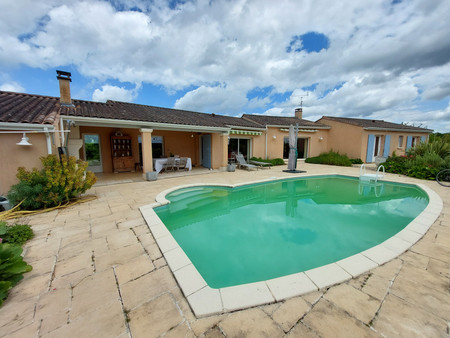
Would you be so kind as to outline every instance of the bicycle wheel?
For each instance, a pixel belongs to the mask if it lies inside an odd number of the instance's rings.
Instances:
[[[450,169],[446,169],[439,172],[436,177],[437,182],[443,186],[450,187]]]

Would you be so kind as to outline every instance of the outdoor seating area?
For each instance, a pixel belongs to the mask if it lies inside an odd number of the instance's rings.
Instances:
[[[244,168],[248,170],[253,169],[254,169],[258,170],[260,166],[259,166],[252,164],[247,163],[243,155],[241,154],[237,154],[236,157],[237,164],[238,168]]]
[[[181,171],[179,170],[188,171],[192,171],[192,163],[191,158],[187,157],[183,157],[171,156],[172,157],[165,158],[153,159],[154,170],[158,173],[176,171]]]

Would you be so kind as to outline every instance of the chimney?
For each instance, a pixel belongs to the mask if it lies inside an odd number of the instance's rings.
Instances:
[[[60,94],[60,101],[61,105],[69,106],[73,106],[72,105],[70,90],[71,74],[72,73],[63,71],[57,70],[57,79],[59,80]]]
[[[296,108],[295,111],[295,117],[299,119],[302,119],[302,108]]]

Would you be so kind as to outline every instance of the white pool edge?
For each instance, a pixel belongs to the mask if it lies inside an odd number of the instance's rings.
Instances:
[[[188,302],[197,317],[201,317],[228,312],[265,304],[269,304],[329,287],[358,276],[388,262],[402,254],[422,238],[441,213],[443,206],[443,202],[439,195],[426,185],[422,184],[406,183],[410,185],[415,185],[422,189],[429,196],[429,202],[426,208],[400,232],[378,245],[359,253],[336,262],[310,270],[264,281],[217,289],[210,288],[152,208],[170,203],[165,197],[168,193],[182,188],[204,186],[216,186],[235,187],[270,181],[292,179],[284,177],[273,177],[268,179],[242,183],[233,185],[225,184],[210,183],[183,185],[165,190],[156,196],[156,203],[143,206],[139,208],[160,249]],[[298,176],[294,177],[343,176],[350,176],[337,174],[322,174],[324,175]],[[386,182],[400,183],[390,180],[382,180]]]

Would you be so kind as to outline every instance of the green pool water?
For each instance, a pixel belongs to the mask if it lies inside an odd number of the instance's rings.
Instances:
[[[426,193],[416,186],[383,182],[377,186],[362,184],[358,179],[342,176],[315,177],[280,180],[232,188],[213,186],[186,188],[175,191],[165,196],[171,203],[154,210],[211,288],[218,288],[265,280],[304,271],[334,262],[365,250],[379,244],[400,231],[425,209],[429,201]]]

